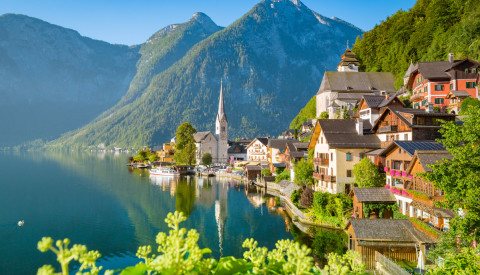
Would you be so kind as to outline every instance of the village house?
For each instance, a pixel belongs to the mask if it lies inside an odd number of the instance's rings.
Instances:
[[[441,129],[441,120],[450,121],[455,121],[455,115],[438,112],[433,111],[431,108],[423,110],[393,107],[389,107],[384,110],[376,121],[372,128],[372,130],[378,137],[382,143],[382,147],[388,146],[392,141],[397,140],[407,141],[416,140],[434,140],[441,137],[440,133],[437,131]]]
[[[255,161],[260,162],[267,163],[268,145],[268,138],[256,138],[246,147],[247,151],[247,160],[250,161]]]
[[[240,161],[247,160],[247,152],[246,145],[239,143],[234,142],[229,148],[228,151],[228,158],[230,162],[230,163],[234,163],[236,161]]]
[[[480,66],[480,63],[470,59],[454,60],[454,53],[448,54],[448,61],[420,62],[414,65],[408,77],[407,88],[412,90],[412,95],[410,99],[412,101],[414,109],[425,109],[431,103],[437,107],[446,109],[449,105],[449,101],[446,97],[450,91],[464,91],[474,98],[478,98],[478,90],[476,87],[477,74]]]
[[[164,143],[161,150],[160,150],[156,152],[160,162],[171,162],[175,161],[173,159],[175,152],[175,143],[169,142],[171,143]]]
[[[437,243],[436,239],[416,228],[409,220],[401,219],[350,219],[345,228],[348,233],[348,249],[359,252],[362,261],[366,266],[367,270],[375,269],[375,251],[395,261],[401,261],[414,262],[418,260],[419,251],[421,251],[424,258],[428,250],[432,248]]]
[[[213,163],[228,163],[228,135],[227,131],[228,123],[227,118],[225,113],[223,91],[223,82],[220,88],[219,105],[215,125],[215,135],[211,131],[203,132],[198,132],[194,134],[194,138],[197,151],[196,159],[196,163],[201,163],[202,156],[207,153],[210,153],[212,157]]]
[[[268,142],[268,148],[267,161],[269,165],[271,173],[275,173],[276,169],[278,168],[282,168],[282,169],[286,167],[285,165],[284,158],[285,157],[284,152],[286,145],[289,141],[294,141],[291,139],[269,139]]]
[[[358,187],[354,187],[349,196],[353,198],[353,209],[354,217],[360,219],[367,218],[364,212],[364,205],[368,204],[372,205],[379,204],[394,204],[397,202],[395,196],[387,189],[383,187],[368,187],[362,188]],[[367,213],[367,215],[372,216],[379,218],[383,218],[388,219],[393,218],[393,211],[389,210],[382,211],[384,213],[380,213],[379,208],[375,208],[373,213]]]
[[[305,121],[302,125],[301,129],[301,133],[310,132],[312,131],[316,123],[317,119],[308,119],[306,123]]]
[[[443,192],[434,188],[432,183],[426,182],[417,174],[433,171],[427,166],[435,163],[445,158],[451,158],[451,156],[440,143],[433,141],[395,141],[391,145],[384,149],[382,153],[386,160],[386,165],[384,169],[386,173],[386,186],[394,195],[399,206],[399,212],[405,215],[416,218],[439,230],[444,230],[448,228],[448,220],[454,217],[454,213],[448,210],[439,208],[434,206],[434,202],[443,200]]]
[[[359,61],[355,59],[355,54],[348,48],[342,56],[342,59],[337,68],[337,72],[325,72],[322,82],[316,97],[316,116],[319,117],[322,112],[328,112],[330,119],[340,118],[342,109],[351,110],[361,100],[363,95],[378,95],[387,94],[392,95],[396,93],[394,85],[395,80],[393,74],[389,72],[358,72]]]
[[[349,193],[354,182],[353,170],[353,166],[366,156],[366,152],[380,148],[380,140],[374,134],[364,134],[363,121],[359,119],[355,120],[343,119],[325,119],[318,120],[309,144],[309,149],[314,151],[314,171],[313,176],[315,180],[314,190],[319,191],[328,192],[333,194],[340,193]]]
[[[463,101],[464,100],[469,97],[471,97],[471,96],[468,92],[464,91],[458,91],[454,90],[452,91],[451,91],[447,94],[446,99],[448,99],[448,108],[450,113],[455,114],[459,114],[461,110],[461,105]]]
[[[360,119],[364,120],[364,129],[371,129],[372,126],[379,117],[382,112],[388,107],[397,107],[402,108],[406,105],[395,95],[392,96],[388,95],[364,95],[358,105],[358,111]]]
[[[281,135],[277,138],[280,139],[293,139],[295,138],[295,134],[299,135],[298,134],[298,130],[294,129],[289,129],[281,133]]]

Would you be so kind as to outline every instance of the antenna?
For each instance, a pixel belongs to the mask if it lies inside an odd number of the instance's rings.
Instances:
[[[347,39],[347,50],[349,50],[349,41]]]

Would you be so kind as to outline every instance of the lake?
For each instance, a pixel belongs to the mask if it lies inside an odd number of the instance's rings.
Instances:
[[[316,241],[299,231],[284,213],[273,207],[274,198],[269,198],[234,180],[191,177],[172,179],[150,177],[146,170],[132,170],[127,167],[127,155],[108,153],[68,153],[46,152],[27,153],[3,152],[0,156],[0,274],[31,274],[44,264],[51,264],[59,271],[53,252],[42,253],[37,250],[37,243],[44,235],[57,239],[69,238],[72,243],[85,244],[91,250],[97,250],[103,255],[97,264],[112,269],[133,265],[139,261],[135,256],[138,246],[149,244],[155,247],[155,237],[158,232],[169,232],[164,220],[168,212],[183,211],[189,218],[180,226],[197,229],[200,234],[199,246],[211,248],[213,257],[230,256],[242,257],[244,250],[241,245],[246,238],[253,238],[271,250],[278,239],[295,239],[311,245]],[[334,241],[323,238],[315,250],[322,255],[324,246],[331,246]],[[19,220],[26,221],[23,227],[16,226]],[[338,238],[338,234],[326,232],[334,238]]]

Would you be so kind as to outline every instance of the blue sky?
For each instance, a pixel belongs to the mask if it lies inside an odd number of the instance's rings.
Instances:
[[[181,23],[190,19],[194,12],[200,11],[206,13],[217,24],[221,26],[228,26],[247,12],[261,0],[174,0],[170,1],[158,0],[1,0],[0,14],[9,13],[23,14],[41,19],[51,23],[76,30],[83,35],[113,43],[132,45],[142,43],[148,39],[153,33],[167,25],[175,23]],[[366,31],[371,29],[377,24],[400,9],[407,10],[415,5],[415,0],[397,0],[393,1],[373,0],[301,0],[305,5],[316,12],[328,17],[337,17],[349,22]]]

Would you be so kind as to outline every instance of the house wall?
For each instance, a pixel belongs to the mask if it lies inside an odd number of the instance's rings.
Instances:
[[[200,164],[202,156],[206,153],[210,153],[212,155],[212,159],[214,162],[218,159],[217,148],[217,140],[215,136],[211,133],[209,133],[207,137],[200,142],[196,143],[197,150],[196,163]]]
[[[257,140],[255,140],[247,149],[247,157],[248,161],[267,161],[267,148],[264,144]]]

